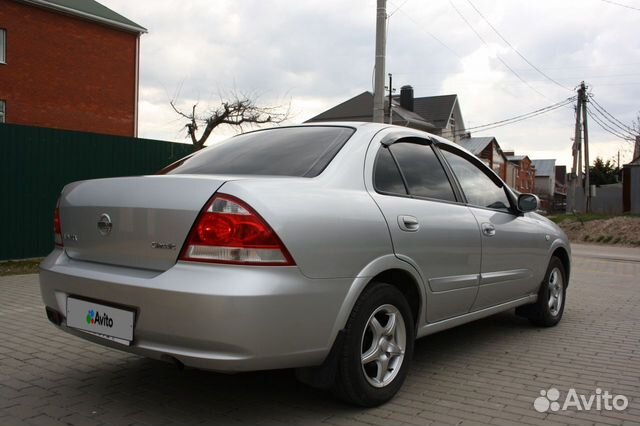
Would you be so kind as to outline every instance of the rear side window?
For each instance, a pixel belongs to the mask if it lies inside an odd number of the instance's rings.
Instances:
[[[374,180],[374,185],[377,191],[387,193],[407,195],[405,186],[398,168],[388,148],[383,146],[379,150],[375,163]]]
[[[431,146],[413,143],[400,142],[393,144],[390,148],[406,180],[410,194],[415,196],[431,198],[449,201],[456,201],[455,194],[447,176],[439,160],[436,156]]]
[[[305,177],[315,177],[324,170],[355,130],[347,127],[309,126],[271,129],[249,133],[231,138],[223,142],[215,144],[160,171],[159,174],[230,174],[253,175],[271,175]]]

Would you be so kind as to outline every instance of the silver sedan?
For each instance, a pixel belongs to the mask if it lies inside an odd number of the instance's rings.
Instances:
[[[373,406],[393,398],[409,372],[415,339],[509,309],[544,327],[556,325],[563,315],[570,269],[570,245],[562,230],[535,212],[538,200],[533,194],[515,194],[494,172],[463,148],[439,137],[411,129],[371,123],[327,123],[263,130],[242,134],[188,156],[152,176],[90,180],[68,184],[60,196],[54,223],[56,247],[41,265],[40,286],[49,320],[65,331],[103,345],[186,366],[228,372],[294,367],[303,382],[334,390],[339,397],[358,405]]]

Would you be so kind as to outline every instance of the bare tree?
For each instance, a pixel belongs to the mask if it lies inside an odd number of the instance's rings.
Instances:
[[[170,101],[173,110],[188,121],[185,126],[188,136],[191,140],[196,151],[202,149],[210,134],[219,126],[226,125],[243,129],[243,126],[259,126],[265,124],[279,124],[289,118],[289,107],[275,106],[258,106],[256,99],[249,96],[240,95],[233,93],[228,100],[222,100],[218,107],[210,109],[203,113],[197,113],[197,103],[192,106],[190,113],[185,113],[175,105],[175,99]],[[198,133],[201,128],[203,129],[199,137]]]

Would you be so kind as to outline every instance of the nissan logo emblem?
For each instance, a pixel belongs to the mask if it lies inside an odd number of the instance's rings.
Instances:
[[[105,236],[109,234],[111,232],[113,224],[109,215],[105,213],[103,213],[100,217],[98,222],[97,223],[98,228],[100,233],[101,234]]]

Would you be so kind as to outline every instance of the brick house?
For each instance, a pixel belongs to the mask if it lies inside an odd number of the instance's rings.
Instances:
[[[535,193],[536,189],[536,172],[531,160],[527,155],[517,155],[512,151],[504,152],[508,162],[506,182],[515,190],[524,193]]]
[[[139,36],[146,32],[144,28],[93,0],[0,0],[0,122],[136,137],[137,131],[139,65]]]

